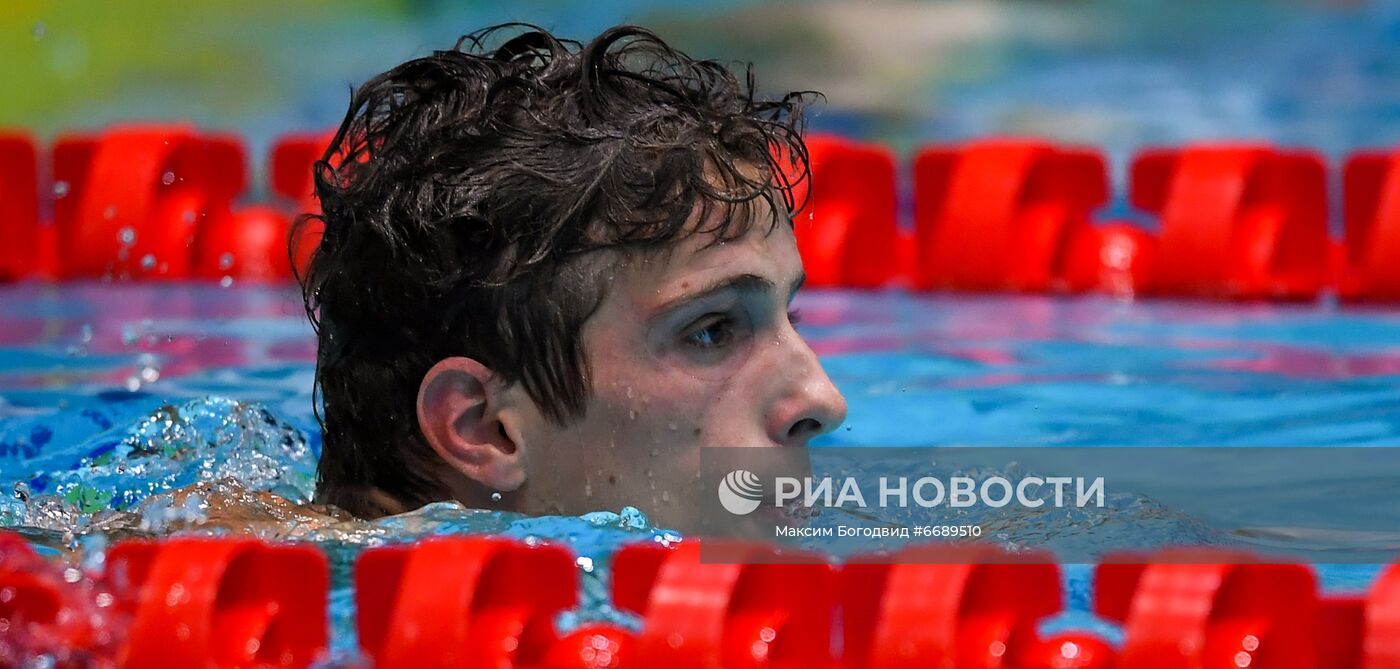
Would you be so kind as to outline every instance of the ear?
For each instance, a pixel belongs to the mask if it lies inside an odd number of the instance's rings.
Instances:
[[[417,401],[417,416],[420,429],[427,442],[445,463],[469,478],[494,491],[513,491],[525,482],[525,467],[518,445],[501,422],[499,413],[502,390],[493,372],[477,361],[463,357],[450,357],[440,361],[426,373],[420,385]]]

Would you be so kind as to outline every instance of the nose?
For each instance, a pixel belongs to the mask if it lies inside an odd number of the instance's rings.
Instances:
[[[827,375],[815,353],[795,332],[790,332],[783,345],[789,349],[790,357],[785,365],[786,373],[781,375],[785,382],[779,399],[772,408],[768,428],[770,437],[775,443],[785,446],[806,446],[811,439],[834,430],[845,420],[847,409],[846,400]]]

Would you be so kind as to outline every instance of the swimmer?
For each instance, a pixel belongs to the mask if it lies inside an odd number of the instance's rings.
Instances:
[[[314,178],[323,213],[324,237],[299,281],[318,337],[316,380],[323,440],[316,499],[366,518],[402,513],[435,501],[456,500],[469,507],[537,514],[574,514],[636,505],[658,523],[684,530],[693,511],[678,490],[697,479],[702,447],[800,447],[844,421],[846,403],[798,332],[791,303],[805,277],[794,239],[795,175],[806,175],[807,155],[801,135],[807,92],[762,99],[753,92],[753,76],[678,52],[646,29],[619,26],[586,43],[563,40],[532,26],[510,25],[465,36],[455,48],[401,64],[361,85]]]

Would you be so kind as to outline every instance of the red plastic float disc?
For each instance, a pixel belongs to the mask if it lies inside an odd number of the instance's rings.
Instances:
[[[831,636],[835,597],[835,577],[833,568],[819,556],[798,552],[781,552],[767,545],[705,539],[707,558],[722,557],[726,562],[702,562],[700,541],[685,542],[672,549],[648,543],[626,546],[615,556],[613,566],[613,593],[615,605],[643,616],[643,625],[632,656],[636,667],[735,669],[827,667],[833,663]]]
[[[1150,564],[1136,563],[1142,556],[1122,557],[1098,567],[1095,578],[1095,608],[1102,615],[1124,622],[1125,643],[1120,656],[1121,666],[1145,669],[1186,669],[1203,668],[1302,669],[1315,666],[1318,645],[1316,581],[1312,571],[1302,565],[1257,563],[1257,558],[1241,553],[1199,550],[1168,550],[1149,556]]]
[[[380,669],[426,669],[468,666],[501,669],[539,665],[558,639],[552,618],[560,611],[576,604],[577,572],[568,550],[552,546],[531,547],[509,540],[476,536],[429,539],[412,546],[397,546],[367,550],[356,563],[356,596],[360,645]]]
[[[1342,252],[1339,292],[1343,298],[1354,300],[1400,300],[1400,152],[1361,152],[1349,158],[1344,168],[1344,205],[1345,235]]]
[[[308,547],[267,545],[251,540],[189,538],[168,540],[162,543],[125,543],[114,547],[107,557],[107,580],[134,616],[121,667],[155,669],[163,667],[306,667],[324,652],[328,641],[327,608],[329,577],[327,562],[321,552]]]
[[[1089,224],[1090,212],[1107,200],[1107,178],[1103,158],[1093,151],[1062,148],[1038,141],[990,140],[954,147],[929,147],[920,151],[914,164],[917,261],[914,286],[923,289],[971,291],[1044,291],[1060,286],[1066,273],[1070,245]]]
[[[852,669],[910,669],[934,666],[955,669],[981,669],[1015,665],[1010,660],[1022,656],[1035,657],[1041,643],[1034,628],[1040,619],[1060,611],[1062,597],[1058,567],[1025,555],[1026,562],[1006,563],[1009,556],[990,546],[961,547],[931,545],[909,547],[889,556],[854,559],[841,569],[842,604],[844,609],[845,665]]]
[[[41,273],[48,269],[41,265],[40,230],[38,207],[38,155],[32,139],[23,135],[0,133],[0,281],[14,280]]]
[[[203,216],[222,214],[245,185],[243,150],[236,140],[221,136],[200,136],[185,125],[118,128],[93,137],[67,137],[56,144],[54,162],[55,180],[67,186],[67,196],[55,202],[55,223],[58,228],[61,274],[66,277],[117,276],[183,278],[189,274],[194,236]]]
[[[807,277],[807,286],[873,288],[888,284],[900,271],[898,244],[896,169],[892,152],[877,145],[860,143],[832,136],[818,135],[807,140],[811,173],[793,193],[803,207],[794,217],[794,229]]]
[[[251,207],[209,219],[197,235],[195,245],[194,276],[216,279],[228,277],[241,281],[269,282],[286,280],[292,276],[289,243],[291,220],[283,211],[269,207]]]
[[[1131,198],[1134,206],[1159,215],[1161,230],[1159,253],[1148,289],[1155,293],[1186,296],[1295,299],[1315,297],[1329,277],[1327,225],[1326,172],[1322,158],[1312,153],[1281,151],[1265,145],[1203,145],[1180,149],[1143,151],[1135,158],[1131,171]]]
[[[636,666],[631,659],[634,638],[628,631],[616,627],[598,624],[581,627],[558,641],[549,649],[545,664],[537,669],[622,669]]]

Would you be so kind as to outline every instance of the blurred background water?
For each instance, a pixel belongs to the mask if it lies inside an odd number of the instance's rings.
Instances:
[[[243,134],[257,153],[284,130],[332,128],[344,114],[350,86],[405,59],[450,46],[460,34],[503,21],[528,21],[583,40],[618,22],[642,23],[694,55],[753,63],[766,90],[816,89],[829,101],[814,117],[812,127],[886,142],[906,153],[919,143],[1002,134],[1042,136],[1102,146],[1120,168],[1132,150],[1146,144],[1222,139],[1262,139],[1317,148],[1335,159],[1356,148],[1400,142],[1400,2],[1393,0],[859,0],[669,2],[654,0],[532,0],[504,3],[473,0],[122,0],[11,0],[0,7],[0,126],[26,127],[45,139],[61,131],[135,119],[179,119]]]

